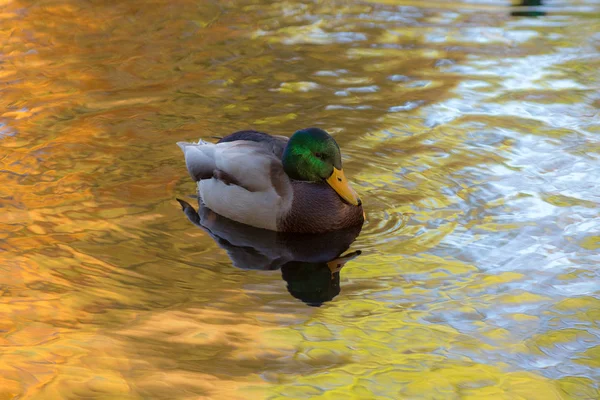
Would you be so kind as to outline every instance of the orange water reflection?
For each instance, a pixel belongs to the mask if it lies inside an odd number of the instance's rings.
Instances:
[[[216,398],[220,399],[379,396],[415,398],[598,398],[599,328],[598,259],[598,66],[596,5],[574,1],[535,19],[511,19],[509,7],[480,3],[384,1],[318,4],[247,2],[103,2],[7,1],[0,4],[2,107],[0,212],[0,344],[0,398]],[[345,168],[367,205],[367,224],[352,249],[364,250],[339,273],[341,293],[320,308],[308,307],[289,294],[280,272],[240,271],[207,233],[189,224],[176,201],[194,194],[175,141],[218,136],[249,127],[285,135],[311,124],[331,130],[345,152]]]

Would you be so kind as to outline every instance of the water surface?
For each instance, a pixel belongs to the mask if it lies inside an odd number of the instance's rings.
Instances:
[[[198,399],[299,398],[482,399],[600,399],[600,139],[600,2],[563,1],[529,9],[512,8],[508,2],[387,0],[343,2],[192,1],[23,1],[0,1],[1,36],[0,225],[0,399]],[[188,176],[176,141],[213,138],[247,128],[287,135],[310,125],[331,131],[343,150],[345,171],[366,204],[367,223],[347,252],[362,251],[337,272],[337,284],[321,307],[308,306],[288,288],[289,280],[301,277],[297,269],[257,270],[231,259],[229,251],[184,216],[176,197],[194,204],[194,185]],[[309,288],[323,270],[315,267],[296,288]]]

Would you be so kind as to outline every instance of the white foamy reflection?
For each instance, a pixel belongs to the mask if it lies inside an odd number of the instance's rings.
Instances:
[[[552,238],[552,256],[542,264],[569,267],[568,255],[581,249],[571,241],[574,233],[578,239],[600,229],[600,222],[596,218],[598,209],[580,204],[585,201],[597,207],[600,203],[600,163],[596,157],[582,158],[580,154],[571,154],[566,149],[594,141],[595,137],[587,128],[600,122],[592,104],[595,96],[583,97],[584,103],[570,104],[550,104],[516,101],[494,101],[505,93],[516,90],[509,82],[516,75],[525,76],[524,64],[504,60],[497,63],[512,66],[503,71],[504,80],[500,80],[496,90],[477,90],[483,85],[475,84],[458,85],[456,98],[429,107],[427,122],[430,126],[449,123],[466,115],[480,116],[482,121],[498,134],[515,142],[511,151],[501,153],[506,159],[506,167],[498,164],[468,173],[487,183],[474,185],[476,202],[489,202],[503,199],[502,207],[486,208],[479,217],[489,217],[498,222],[518,221],[518,225],[503,247],[496,244],[496,233],[464,232],[446,237],[447,244],[453,247],[464,245],[461,256],[477,261],[481,267],[508,270],[528,269],[529,262],[544,256],[539,247],[548,237]],[[539,132],[529,132],[517,124],[512,127],[493,127],[494,119],[489,120],[488,116],[511,116],[532,120],[534,131],[539,128]],[[548,74],[548,69],[564,59],[556,56],[539,56],[533,64],[538,70],[533,74],[538,78]],[[572,228],[571,224],[560,224],[561,220],[575,222],[580,219],[589,220],[585,229],[565,235]],[[563,127],[561,139],[544,136],[544,132]],[[536,79],[527,79],[517,88],[537,86]],[[575,83],[571,85],[556,85],[562,90],[579,89],[581,85]],[[486,63],[486,76],[499,67]],[[558,196],[573,204],[562,204],[558,201],[548,200]],[[582,258],[598,260],[598,256],[590,252]],[[563,265],[551,260],[563,259]],[[467,68],[471,75],[475,66]],[[475,240],[476,246],[466,245]],[[546,79],[546,85],[553,84]],[[474,206],[468,203],[464,207]],[[558,79],[563,83],[568,80]]]
[[[456,188],[448,187],[448,200],[463,211],[455,228],[428,252],[449,260],[457,260],[477,267],[480,273],[490,276],[513,274],[517,279],[491,291],[476,285],[457,287],[450,297],[458,301],[465,296],[481,299],[472,318],[448,305],[442,305],[428,317],[432,322],[443,321],[457,330],[486,338],[477,321],[508,331],[512,342],[523,341],[543,351],[534,353],[473,352],[473,360],[507,362],[556,378],[568,375],[597,376],[589,367],[568,362],[596,345],[600,330],[585,324],[585,339],[577,338],[551,348],[543,348],[543,337],[558,327],[549,327],[556,314],[540,312],[544,309],[552,309],[563,300],[599,295],[600,275],[597,269],[600,259],[597,245],[587,243],[600,233],[600,160],[597,150],[600,140],[597,135],[600,118],[597,107],[598,89],[568,68],[569,62],[598,61],[597,51],[584,42],[579,49],[557,49],[547,54],[500,58],[473,56],[462,62],[441,68],[445,71],[465,78],[456,88],[452,98],[420,108],[425,125],[439,132],[429,145],[443,138],[446,129],[468,130],[468,138],[457,144],[462,152],[475,156],[493,153],[501,158],[450,174],[447,179],[456,183]],[[520,31],[521,38],[526,41],[536,37]],[[501,301],[503,295],[527,301]],[[523,315],[528,323],[512,319],[514,314]],[[575,322],[564,319],[563,327],[571,329]],[[467,194],[457,200],[458,186]]]

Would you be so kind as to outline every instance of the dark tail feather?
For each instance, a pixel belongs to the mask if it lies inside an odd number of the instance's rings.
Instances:
[[[182,210],[186,216],[190,221],[196,225],[200,225],[200,217],[196,210],[190,204],[185,201],[178,198],[175,199],[178,201],[182,208]]]

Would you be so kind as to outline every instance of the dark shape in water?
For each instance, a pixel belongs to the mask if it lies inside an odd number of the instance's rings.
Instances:
[[[188,219],[193,223],[207,232],[228,254],[234,266],[241,269],[268,270],[282,269],[282,277],[287,283],[287,288],[291,295],[312,306],[319,306],[337,296],[340,291],[340,271],[345,263],[361,254],[357,251],[341,256],[349,247],[361,231],[361,226],[315,235],[282,233],[252,227],[228,219],[217,214],[201,204],[197,212],[188,202],[177,199]]]
[[[537,9],[524,9],[522,10],[519,9],[511,11],[511,16],[528,17],[535,17],[547,15],[545,11]],[[543,6],[543,0],[523,0],[519,5],[513,6],[517,8],[524,7],[539,7]]]

